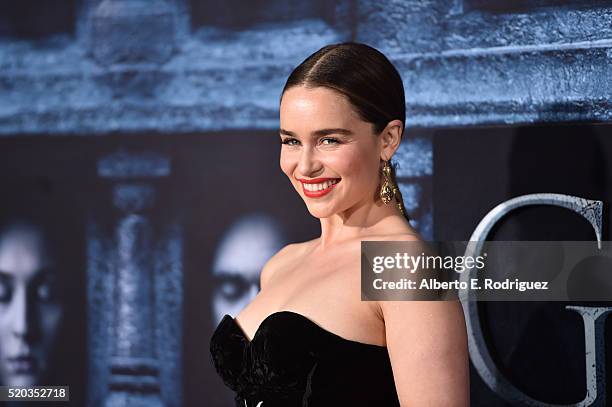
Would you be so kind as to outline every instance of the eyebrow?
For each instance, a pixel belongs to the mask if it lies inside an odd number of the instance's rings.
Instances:
[[[344,128],[327,128],[325,129],[320,129],[315,131],[310,134],[313,136],[318,137],[333,134],[352,135],[353,133],[352,131]],[[281,128],[279,131],[281,135],[282,134],[293,137],[297,137],[295,133]]]
[[[39,269],[34,273],[35,275],[34,279],[35,278],[55,278],[53,270],[51,267],[44,267]],[[5,279],[13,279],[15,274],[8,271],[0,269],[0,278]]]

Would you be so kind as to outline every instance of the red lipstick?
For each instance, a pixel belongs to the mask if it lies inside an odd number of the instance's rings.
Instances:
[[[302,184],[302,189],[304,193],[307,197],[316,198],[321,197],[331,192],[334,187],[340,182],[340,178],[317,178],[313,179],[298,179]],[[327,181],[332,182],[325,189],[315,190],[308,190],[305,185],[320,184]]]

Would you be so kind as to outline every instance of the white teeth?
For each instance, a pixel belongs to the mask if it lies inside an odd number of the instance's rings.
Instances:
[[[313,184],[303,183],[304,189],[310,191],[320,191],[328,188],[332,185],[337,183],[338,181],[339,180],[335,179],[334,180],[322,182],[322,183]]]

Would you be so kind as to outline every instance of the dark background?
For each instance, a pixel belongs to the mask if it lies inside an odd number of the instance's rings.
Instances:
[[[522,194],[550,192],[570,195],[606,202],[610,201],[609,181],[612,175],[609,163],[612,156],[612,142],[606,135],[609,125],[549,125],[543,126],[498,127],[436,131],[434,138],[434,234],[438,240],[468,240],[480,220],[499,203]],[[541,401],[560,404],[581,401],[584,397],[586,385],[584,330],[581,315],[563,308],[567,303],[486,302],[479,305],[480,316],[490,351],[501,372],[523,392]],[[489,240],[596,240],[592,226],[581,217],[567,209],[550,206],[531,206],[514,210],[499,222],[489,236]],[[472,368],[472,406],[504,405],[484,384]],[[607,204],[604,209],[603,240],[609,240],[611,213]],[[609,318],[606,323],[606,343],[610,343],[612,322]],[[609,351],[606,357],[608,366],[611,360]]]

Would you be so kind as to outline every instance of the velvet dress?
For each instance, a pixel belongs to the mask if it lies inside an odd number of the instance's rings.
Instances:
[[[228,313],[224,316],[211,337],[210,346],[210,355],[216,370],[226,385],[236,393],[234,405],[242,407],[313,407],[329,406],[376,407],[399,406],[390,361],[386,347],[349,340],[324,329],[303,315],[290,311],[278,311],[265,318],[250,341],[235,320]]]

